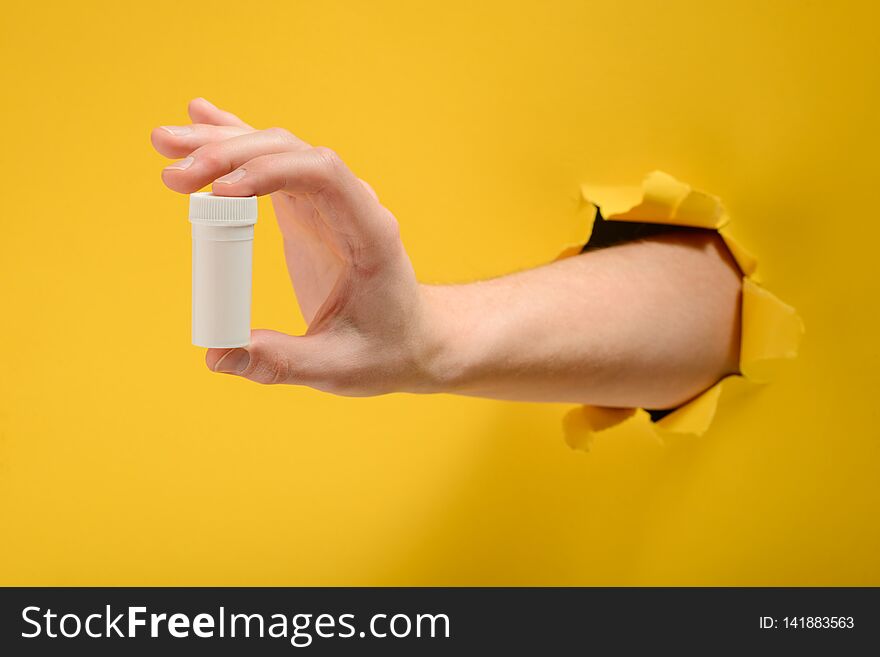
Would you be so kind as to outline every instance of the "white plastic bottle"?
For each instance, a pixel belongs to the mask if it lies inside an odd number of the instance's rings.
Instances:
[[[192,225],[192,341],[197,346],[219,348],[243,347],[249,343],[252,272],[252,258],[254,227],[257,220],[257,197],[223,197],[204,192],[190,194],[189,219]]]

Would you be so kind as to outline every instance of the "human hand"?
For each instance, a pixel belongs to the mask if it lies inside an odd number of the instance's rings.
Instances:
[[[192,125],[154,128],[150,137],[156,150],[167,157],[182,158],[162,170],[162,181],[175,192],[192,193],[211,183],[213,194],[225,196],[270,195],[284,242],[285,258],[300,308],[309,328],[304,336],[292,336],[265,330],[254,330],[247,348],[207,350],[206,361],[211,370],[234,374],[262,383],[297,383],[340,394],[362,396],[401,390],[426,391],[432,388],[431,364],[441,345],[429,309],[401,241],[396,219],[379,201],[371,186],[356,177],[330,148],[313,147],[282,128],[258,130],[199,97],[188,104]]]

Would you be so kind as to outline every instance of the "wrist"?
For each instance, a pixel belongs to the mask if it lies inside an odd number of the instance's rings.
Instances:
[[[415,360],[417,373],[411,392],[430,393],[450,393],[459,392],[465,387],[469,372],[473,369],[474,361],[469,344],[475,337],[474,332],[467,329],[468,323],[463,302],[464,286],[448,285],[419,285],[422,299],[421,328]]]

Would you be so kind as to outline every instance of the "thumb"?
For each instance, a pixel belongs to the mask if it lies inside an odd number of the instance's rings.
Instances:
[[[316,336],[292,336],[274,331],[256,330],[251,332],[251,343],[245,348],[220,349],[214,348],[207,350],[206,363],[211,371],[237,375],[259,383],[268,384],[296,384],[309,385],[320,370],[319,358],[322,351],[317,344],[322,339]]]

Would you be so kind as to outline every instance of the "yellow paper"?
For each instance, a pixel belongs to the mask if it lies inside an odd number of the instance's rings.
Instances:
[[[707,430],[715,415],[722,388],[722,381],[656,422],[656,427],[666,432],[684,434],[701,435]]]
[[[752,380],[765,383],[770,380],[779,362],[796,356],[799,343],[804,331],[803,322],[794,309],[746,277],[743,282],[742,327],[740,369],[743,375]]]
[[[656,171],[651,173],[644,179],[642,188],[582,186],[582,194],[585,200],[600,208],[605,220],[656,223],[717,229],[728,223],[728,218],[718,197],[693,189],[688,185],[663,172]]]
[[[727,227],[718,230],[727,247],[745,277],[755,277],[757,268],[757,258],[743,247],[730,233]]]
[[[598,208],[606,221],[627,221],[687,226],[718,230],[743,274],[740,374],[751,381],[764,383],[771,379],[780,362],[795,357],[804,328],[802,321],[793,308],[756,283],[757,259],[731,235],[728,225],[729,218],[719,197],[692,188],[666,173],[654,171],[645,178],[641,188],[581,186],[583,200],[592,206],[590,231]],[[701,435],[708,429],[715,415],[724,383],[730,376],[653,424],[658,433]],[[621,423],[633,415],[632,409],[608,409],[587,406],[570,412],[564,419],[565,440],[573,448],[588,451],[596,433]],[[575,252],[569,248],[563,255]]]
[[[572,449],[589,450],[595,434],[608,428],[616,426],[635,415],[637,409],[612,408],[584,405],[570,410],[563,419],[566,441]]]

